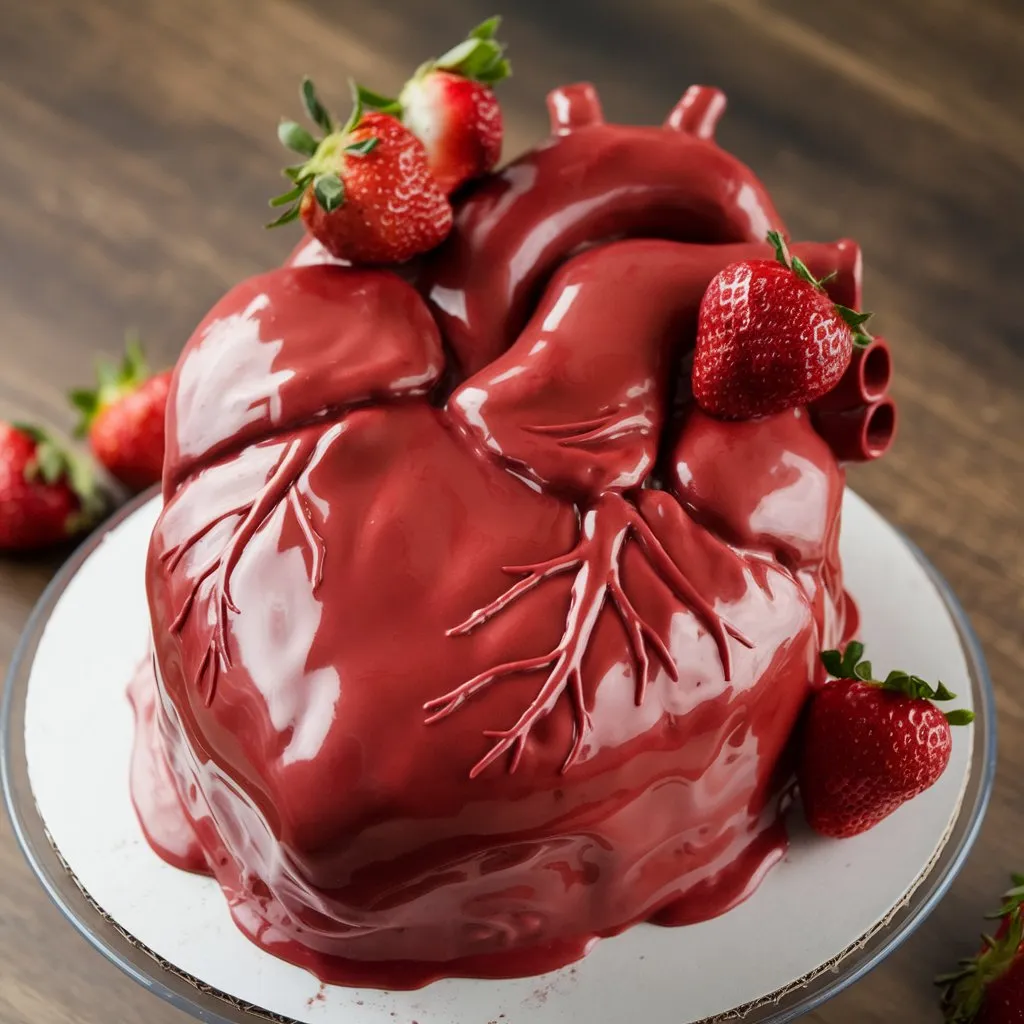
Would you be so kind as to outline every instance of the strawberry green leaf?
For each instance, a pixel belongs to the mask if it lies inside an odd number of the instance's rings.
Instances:
[[[361,88],[351,77],[349,81],[350,92],[352,97],[352,110],[345,124],[341,130],[341,135],[346,136],[356,128],[362,119],[364,111],[362,96],[363,92]]]
[[[855,328],[860,326],[871,318],[873,314],[870,312],[859,312],[835,302],[835,307],[850,327]]]
[[[778,262],[788,268],[791,264],[790,256],[787,244],[782,234],[777,231],[769,231],[766,237],[767,242],[772,245],[775,251],[775,256]]]
[[[841,678],[842,668],[842,654],[837,650],[828,650],[820,652],[821,661],[829,675],[837,678]]]
[[[282,174],[294,183],[305,183],[310,176],[305,163],[294,165],[288,166],[283,169]]]
[[[963,726],[971,724],[975,719],[975,713],[966,709],[958,709],[944,714],[949,725],[954,726]]]
[[[874,315],[870,312],[859,312],[839,303],[834,303],[835,307],[850,327],[857,328],[868,321]]]
[[[804,262],[797,255],[791,255],[791,268],[797,276],[819,290],[822,289],[822,283],[816,279]]]
[[[76,437],[83,437],[88,431],[89,426],[99,412],[99,392],[95,389],[75,389],[68,393],[69,402],[80,412],[79,420],[74,432]]]
[[[1011,878],[1014,886],[1002,895],[1003,904],[996,912],[986,915],[986,919],[1001,919],[1018,910],[1024,903],[1024,876],[1012,873]]]
[[[847,645],[843,654],[842,664],[843,678],[854,678],[856,665],[859,663],[864,651],[864,645],[856,641],[851,641]]]
[[[860,328],[874,315],[870,312],[858,312],[839,303],[834,303],[835,308],[850,327],[853,334],[853,341],[860,347],[865,347],[874,340],[870,333]]]
[[[51,486],[65,481],[79,500],[79,509],[64,525],[69,534],[93,525],[106,510],[108,503],[107,497],[99,487],[92,462],[84,456],[66,450],[46,431],[34,425],[14,422],[13,427],[30,438],[36,445],[34,456],[25,469],[25,479],[30,482],[40,481]]]
[[[36,443],[40,443],[47,440],[48,436],[42,429],[32,424],[21,421],[16,421],[11,423],[12,428],[25,435]]]
[[[313,186],[314,194],[321,208],[327,213],[331,213],[344,203],[344,186],[338,175],[329,173],[321,175],[314,179]]]
[[[67,473],[69,484],[79,500],[80,506],[78,513],[72,516],[66,526],[68,533],[75,533],[93,526],[104,514],[108,507],[108,496],[100,487],[92,462],[79,454],[65,453],[67,464]]]
[[[767,233],[766,240],[774,248],[776,260],[784,266],[792,270],[796,276],[823,292],[825,285],[836,277],[838,272],[834,271],[820,279],[815,278],[808,267],[801,259],[790,252],[786,241],[779,231],[771,231]],[[835,309],[851,329],[854,345],[864,348],[874,340],[870,333],[860,329],[872,317],[872,313],[858,312],[839,303],[833,303]]]
[[[874,679],[871,661],[861,660],[865,645],[852,640],[841,654],[838,650],[821,651],[820,658],[829,675],[837,679],[855,680],[865,684],[912,698],[943,702],[955,699],[956,695],[940,681],[935,687],[921,677],[899,670],[890,671],[884,680],[880,682]],[[974,713],[963,708],[945,714],[950,725],[967,725],[974,719]]]
[[[1004,974],[1014,962],[1024,936],[1024,924],[1019,906],[1008,916],[1006,932],[998,939],[983,935],[983,948],[977,957],[961,962],[961,970],[936,978],[936,983],[945,989],[942,1002],[945,1024],[972,1024],[982,1007],[987,986]]]
[[[134,331],[128,331],[125,337],[125,355],[122,361],[119,382],[122,386],[128,384],[138,386],[150,377],[149,367],[147,362],[139,335]]]
[[[278,125],[278,138],[285,147],[295,152],[308,157],[313,155],[316,151],[318,143],[311,133],[294,121],[285,120]]]
[[[511,74],[510,64],[504,57],[505,45],[494,38],[501,19],[496,17],[487,20],[472,30],[464,40],[435,60],[424,65],[416,74],[422,75],[435,68],[451,72],[484,84],[492,85]]]
[[[268,229],[278,227],[296,220],[300,214],[300,204],[296,203],[277,218],[264,226]]]
[[[311,120],[326,134],[333,133],[335,126],[332,118],[318,98],[314,84],[308,77],[304,77],[301,83],[300,92],[303,104]]]
[[[491,66],[480,71],[477,75],[477,81],[486,85],[491,86],[511,76],[512,72],[510,62],[506,59],[502,58]]]
[[[914,699],[922,699],[934,701],[946,701],[955,699],[956,695],[941,683],[934,687],[928,682],[920,677],[898,670],[891,671],[884,681],[879,684],[881,688],[888,691],[901,693]]]
[[[882,689],[889,691],[903,694],[914,699],[934,699],[935,692],[929,683],[919,677],[911,675],[901,670],[892,670],[880,685]]]
[[[869,682],[873,680],[872,669],[872,665],[870,661],[862,661],[854,667],[854,675],[859,679],[863,681]]]
[[[101,391],[116,389],[118,372],[116,366],[112,363],[103,359],[98,359],[96,365],[96,372],[100,390]]]
[[[69,393],[68,398],[80,415],[75,430],[75,436],[85,436],[96,418],[104,409],[116,403],[139,388],[149,378],[149,369],[140,340],[134,332],[127,332],[125,338],[125,353],[119,365],[103,358],[97,361],[96,370],[98,386],[93,389],[77,389]]]
[[[372,136],[364,139],[358,142],[345,147],[345,152],[355,156],[364,156],[369,154],[379,145],[380,141],[379,137]]]
[[[459,43],[433,62],[435,67],[463,74],[479,59],[478,54],[481,49],[485,51],[484,59],[489,62],[492,44],[488,41],[470,38]]]
[[[41,479],[45,484],[56,484],[67,474],[67,462],[61,450],[51,441],[47,440],[36,445],[34,477]]]
[[[275,197],[269,200],[269,205],[274,208],[289,205],[301,197],[305,190],[305,186],[300,184],[291,190]]]
[[[395,116],[402,115],[402,105],[397,99],[385,96],[361,86],[357,86],[359,100],[364,107]]]
[[[468,38],[474,38],[484,40],[489,40],[494,39],[502,20],[501,16],[492,16],[468,32]]]
[[[819,290],[823,290],[823,283],[816,278],[802,260],[791,252],[785,239],[779,231],[769,231],[766,237],[767,242],[774,247],[776,260],[785,267],[793,271],[796,276]]]

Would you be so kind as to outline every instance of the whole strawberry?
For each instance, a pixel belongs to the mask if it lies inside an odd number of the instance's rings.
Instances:
[[[453,219],[452,207],[430,171],[424,145],[396,117],[381,113],[365,114],[357,92],[353,112],[347,123],[339,128],[318,99],[311,81],[303,80],[302,97],[309,116],[326,134],[319,140],[295,122],[282,122],[278,134],[283,144],[307,158],[304,163],[285,169],[295,187],[270,201],[272,206],[288,206],[285,212],[268,226],[273,227],[301,217],[309,232],[336,258],[362,264],[400,263],[437,246],[449,234]]]
[[[170,370],[150,376],[143,352],[137,340],[129,340],[124,358],[119,367],[101,360],[98,366],[98,388],[72,391],[70,398],[82,415],[76,432],[80,436],[88,436],[91,448],[98,459],[112,475],[131,490],[140,491],[159,481],[161,477],[165,443],[165,412],[171,377]]]
[[[0,422],[0,550],[26,550],[57,544],[91,527],[103,513],[105,504],[87,463],[64,450],[44,431],[34,426]]]
[[[511,73],[509,61],[503,57],[505,47],[495,37],[501,19],[494,16],[472,30],[465,40],[437,59],[423,63],[402,89],[397,100],[387,99],[364,89],[360,91],[364,102],[378,110],[396,115],[423,142],[427,152],[430,170],[446,195],[493,168],[500,157],[503,133],[502,113],[492,87]]]
[[[777,260],[747,260],[726,267],[710,282],[700,306],[692,375],[693,397],[705,412],[725,419],[746,419],[778,412],[814,401],[834,388],[850,363],[854,343],[865,344],[871,339],[861,328],[869,316],[832,302],[822,285],[799,258],[791,255],[780,233],[770,232],[767,240],[776,248]]]
[[[890,672],[884,681],[873,680],[871,662],[861,661],[863,645],[852,641],[843,652],[825,650],[820,657],[828,672],[835,678],[814,694],[808,706],[799,752],[798,779],[807,821],[820,834],[839,839],[867,831],[938,780],[948,764],[952,747],[951,725],[968,724],[975,716],[968,710],[957,710],[944,714],[932,701],[949,701],[956,697],[940,682],[936,688],[916,676],[899,671]]]
[[[1024,898],[1024,875],[1012,875],[1013,888],[1004,894],[1004,904],[991,918],[1002,920],[995,936],[983,935],[981,949],[975,957],[961,962],[958,970],[936,980],[944,989],[942,1002],[946,1024],[1024,1024],[1024,918],[1021,911]]]

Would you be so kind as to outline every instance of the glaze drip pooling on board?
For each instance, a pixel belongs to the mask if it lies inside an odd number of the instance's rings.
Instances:
[[[146,565],[154,651],[129,688],[137,720],[131,792],[148,840],[169,863],[218,878],[239,927],[258,944],[332,982],[399,988],[447,976],[511,977],[550,970],[582,956],[593,942],[643,920],[677,926],[723,913],[747,896],[786,849],[783,814],[792,788],[789,741],[807,693],[821,679],[817,655],[853,633],[856,614],[843,589],[838,543],[844,473],[816,414],[802,408],[747,422],[716,421],[692,407],[685,386],[699,303],[711,278],[732,261],[771,256],[765,232],[785,229],[760,182],[712,140],[722,94],[693,88],[661,128],[604,125],[593,90],[578,85],[552,94],[553,137],[457,198],[455,228],[443,247],[398,273],[341,266],[308,240],[283,267],[241,283],[216,304],[188,342],[175,373],[169,407],[163,507]],[[792,246],[838,302],[859,309],[860,252],[852,241]]]

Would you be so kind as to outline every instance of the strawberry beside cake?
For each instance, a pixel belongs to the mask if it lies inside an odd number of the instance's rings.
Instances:
[[[550,98],[552,137],[495,172],[501,120],[491,88],[508,70],[492,21],[418,73],[395,101],[359,88],[353,117],[341,128],[306,82],[302,96],[321,137],[289,121],[279,134],[303,156],[280,203],[311,232],[285,266],[240,283],[213,307],[185,347],[170,388],[162,509],[146,567],[154,653],[130,687],[137,720],[131,791],[147,838],[168,862],[218,878],[240,928],[259,945],[336,983],[410,988],[443,976],[511,977],[550,970],[583,956],[594,941],[643,921],[680,926],[721,914],[748,896],[786,849],[785,814],[795,789],[797,719],[827,678],[820,652],[846,645],[858,622],[843,585],[838,546],[845,461],[882,455],[895,427],[886,344],[868,335],[860,305],[860,253],[853,242],[793,244],[761,183],[713,140],[725,98],[715,89],[692,87],[660,128],[606,125],[591,86],[557,89]],[[913,701],[938,695],[892,685],[885,699]],[[884,687],[860,672],[855,685]]]

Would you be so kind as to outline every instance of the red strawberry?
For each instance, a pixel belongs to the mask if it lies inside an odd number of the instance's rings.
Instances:
[[[1024,875],[1012,875],[1014,887],[1005,894],[1003,907],[990,917],[1002,920],[996,936],[983,935],[981,949],[976,957],[961,962],[959,970],[936,980],[944,988],[943,1003],[946,1024],[1024,1024],[1024,918],[1021,913],[1024,900]]]
[[[0,550],[30,549],[56,544],[88,528],[96,522],[104,510],[104,502],[87,463],[63,450],[41,429],[23,424],[13,425],[0,422]]]
[[[770,232],[767,239],[776,248],[777,260],[749,260],[727,266],[709,283],[700,307],[692,376],[693,397],[706,412],[726,419],[745,419],[774,413],[813,401],[833,389],[850,363],[853,343],[866,344],[870,337],[860,329],[869,316],[832,302],[822,286],[798,257],[791,256],[780,233]]]
[[[161,479],[165,440],[165,412],[171,377],[170,370],[150,376],[142,350],[137,340],[130,340],[120,367],[101,361],[98,367],[99,388],[92,390],[75,390],[69,397],[82,414],[77,430],[79,436],[88,436],[93,452],[110,473],[128,488],[139,492]]]
[[[868,830],[937,781],[949,762],[952,744],[950,726],[970,723],[974,716],[969,710],[958,710],[943,714],[931,701],[947,701],[956,697],[940,682],[936,688],[916,676],[893,670],[882,683],[873,679],[871,662],[860,661],[864,645],[852,641],[841,656],[838,651],[822,652],[822,662],[835,680],[826,683],[810,700],[801,741],[798,779],[808,823],[820,834],[842,839]]]
[[[308,158],[303,164],[285,170],[295,188],[271,201],[271,205],[289,207],[270,227],[296,219],[300,214],[308,230],[336,258],[367,264],[399,263],[439,245],[451,229],[454,212],[430,171],[424,146],[397,118],[381,113],[364,114],[357,94],[351,119],[339,129],[318,99],[311,81],[304,79],[302,87],[303,102],[312,120],[326,133],[320,141],[295,122],[282,122],[278,137],[288,147]]]
[[[494,16],[472,30],[465,40],[437,59],[424,63],[404,86],[397,100],[391,100],[361,89],[363,101],[376,109],[399,116],[425,145],[432,173],[444,192],[449,194],[466,182],[482,175],[494,167],[500,156],[503,132],[502,113],[491,87],[511,73],[510,63],[503,56],[505,46],[494,39],[501,19]]]

